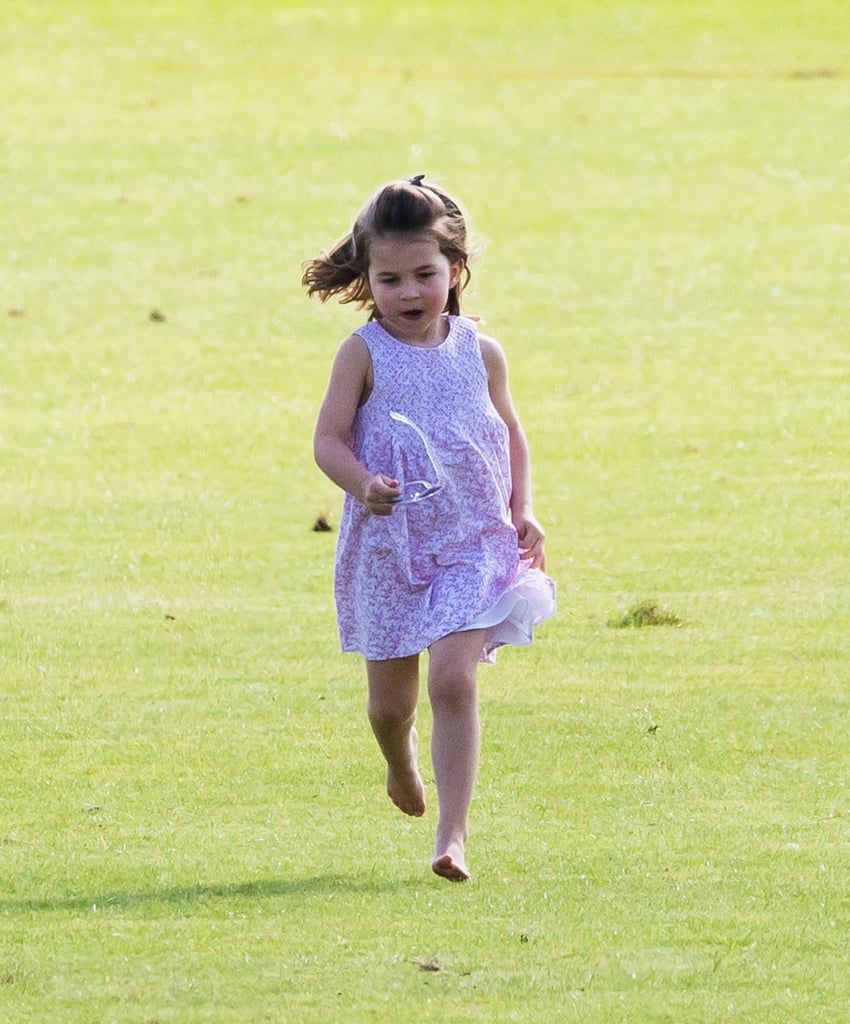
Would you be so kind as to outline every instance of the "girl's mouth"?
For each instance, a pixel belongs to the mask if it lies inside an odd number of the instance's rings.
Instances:
[[[405,311],[401,314],[404,319],[408,320],[415,321],[422,317],[422,310],[409,310]]]

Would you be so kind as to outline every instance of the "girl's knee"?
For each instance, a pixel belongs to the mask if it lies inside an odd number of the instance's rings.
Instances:
[[[403,724],[415,716],[419,690],[418,657],[378,662],[367,662],[368,696],[368,714],[372,722],[396,723]]]
[[[477,675],[458,671],[445,671],[433,674],[429,677],[428,686],[429,697],[432,707],[461,710],[475,705],[477,701]]]
[[[451,634],[434,643],[429,650],[429,664],[428,683],[429,695],[432,705],[461,709],[477,703],[477,677],[478,663],[485,635],[484,629]]]
[[[400,695],[388,694],[375,695],[371,694],[368,700],[367,708],[369,720],[374,724],[379,723],[385,725],[403,725],[414,720],[416,713],[416,703]]]

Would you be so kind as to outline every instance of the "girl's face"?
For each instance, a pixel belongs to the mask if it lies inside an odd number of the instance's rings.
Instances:
[[[450,289],[458,283],[462,270],[462,263],[452,264],[442,253],[436,240],[427,234],[393,234],[372,241],[369,252],[370,260],[368,283],[382,324],[388,332],[401,341],[420,345],[439,344],[445,337],[445,325],[442,316],[446,308]]]

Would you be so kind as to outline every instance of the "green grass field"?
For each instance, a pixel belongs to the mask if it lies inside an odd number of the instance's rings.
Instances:
[[[0,208],[3,242],[0,283],[0,1021],[63,1024],[522,1022],[598,1024],[845,1024],[850,997],[850,805],[847,736],[850,719],[850,256],[850,17],[845,0],[643,0],[457,6],[441,0],[344,4],[10,0],[0,12]],[[468,205],[481,250],[466,304],[504,344],[534,457],[537,502],[562,607],[528,651],[505,650],[481,675],[485,749],[471,823],[471,886],[449,886],[428,871],[434,815],[406,820],[384,798],[382,762],[366,723],[362,664],[338,653],[331,593],[334,534],[310,530],[319,513],[336,522],[340,497],[312,464],[309,437],[335,349],[359,321],[355,310],[307,303],[299,288],[300,264],[344,231],[367,194],[385,179],[421,171],[438,178]],[[680,624],[621,626],[646,601]]]

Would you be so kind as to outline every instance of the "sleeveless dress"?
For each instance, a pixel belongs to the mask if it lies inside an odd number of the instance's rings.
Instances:
[[[520,562],[516,530],[510,521],[509,504],[511,490],[508,432],[491,401],[475,323],[461,317],[449,317],[449,334],[438,347],[422,348],[399,342],[375,320],[356,330],[370,352],[374,381],[372,393],[354,418],[351,441],[353,452],[370,470],[406,482],[420,480],[435,484],[438,473],[443,486],[433,495],[415,503],[398,505],[390,516],[375,516],[349,494],[345,495],[336,553],[335,592],[341,649],[360,652],[371,661],[417,655],[439,638],[464,629],[487,628],[483,660],[493,662],[495,649],[505,643],[530,644],[534,626],[554,613],[555,587],[547,575]]]

